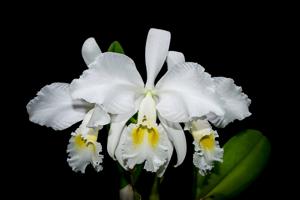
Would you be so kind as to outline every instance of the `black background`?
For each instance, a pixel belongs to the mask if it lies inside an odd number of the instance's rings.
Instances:
[[[10,130],[11,137],[7,141],[10,151],[7,161],[9,167],[7,185],[18,189],[10,195],[19,194],[30,197],[58,197],[62,195],[101,199],[118,199],[118,173],[115,164],[106,152],[106,133],[100,133],[100,140],[104,149],[104,170],[96,174],[90,166],[84,175],[72,172],[66,161],[66,149],[71,132],[77,128],[78,123],[64,131],[56,132],[51,129],[29,122],[25,106],[44,85],[56,82],[70,82],[79,76],[86,67],[81,56],[81,46],[87,37],[94,37],[103,51],[106,51],[110,43],[117,39],[122,45],[126,54],[134,60],[138,69],[145,79],[144,51],[147,33],[150,28],[160,28],[170,31],[172,35],[170,49],[184,52],[187,61],[199,62],[213,76],[223,76],[233,78],[236,84],[242,86],[244,92],[249,96],[252,101],[250,108],[252,115],[247,119],[229,124],[226,128],[218,130],[221,144],[225,143],[230,137],[242,130],[250,128],[262,131],[270,140],[272,147],[272,153],[269,163],[259,178],[236,199],[266,199],[272,196],[281,197],[286,197],[290,194],[284,189],[291,186],[286,182],[280,182],[285,175],[285,166],[291,163],[282,147],[282,110],[286,109],[282,98],[288,91],[284,90],[281,82],[285,82],[282,68],[278,67],[281,58],[278,51],[281,41],[278,33],[279,27],[278,21],[280,17],[267,7],[247,6],[228,10],[222,7],[218,8],[213,7],[209,11],[204,8],[193,9],[183,8],[177,12],[172,9],[166,9],[159,12],[155,8],[149,11],[137,10],[130,11],[125,9],[116,10],[112,7],[100,6],[98,12],[91,11],[86,14],[80,11],[68,14],[71,8],[50,7],[53,9],[40,8],[22,12],[14,22],[9,24],[14,30],[11,35],[16,43],[12,45],[13,60],[10,64],[15,84],[11,84],[12,89],[8,92],[17,99],[16,107],[18,111],[18,125],[14,124]],[[177,168],[169,166],[161,190],[163,199],[190,199],[191,195],[192,139],[187,133],[187,139],[189,148],[184,164]],[[138,186],[146,193],[153,175],[144,172]],[[177,159],[174,154],[172,164]],[[89,11],[85,6],[82,10]]]

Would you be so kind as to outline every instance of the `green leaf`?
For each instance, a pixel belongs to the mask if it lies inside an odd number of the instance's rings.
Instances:
[[[270,144],[267,138],[258,131],[256,130],[246,130],[231,138],[224,146],[224,154],[223,163],[217,163],[212,173],[204,177],[198,174],[197,181],[196,199],[227,199],[235,196],[249,186],[251,182],[253,182],[263,169],[267,163],[271,148]]]
[[[109,52],[113,52],[123,54],[125,54],[123,49],[121,45],[118,41],[115,41],[109,46],[108,51]]]

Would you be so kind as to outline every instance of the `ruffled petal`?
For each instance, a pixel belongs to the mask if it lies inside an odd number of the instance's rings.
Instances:
[[[102,54],[96,60],[89,69],[85,71],[79,79],[74,80],[71,84],[71,90],[73,98],[78,99],[83,99],[91,103],[95,103],[103,106],[106,111],[113,114],[118,114],[127,113],[134,109],[135,100],[142,94],[144,85],[141,77],[137,70],[133,61],[128,57],[124,55],[116,53],[107,52]]]
[[[153,88],[155,79],[162,67],[164,63],[167,56],[171,37],[170,32],[158,29],[151,28],[148,34],[146,45],[146,49],[145,53],[147,72],[147,80],[146,87],[151,88]]]
[[[205,72],[203,67],[198,64],[194,63],[183,63],[175,66],[165,74],[165,76],[157,83],[156,88],[158,99],[157,109],[161,116],[165,119],[172,122],[186,122],[196,117],[201,117],[206,115],[209,113],[214,113],[219,116],[224,115],[224,111],[220,105],[217,95],[215,93],[215,88],[213,80],[209,74]]]
[[[91,104],[81,100],[72,100],[69,89],[69,84],[65,83],[54,83],[44,87],[38,92],[36,97],[29,102],[26,107],[28,112],[30,121],[42,125],[53,128],[55,130],[62,130],[67,128],[79,121],[83,119],[87,111],[91,108]]]
[[[214,80],[216,87],[216,92],[220,100],[220,105],[224,111],[224,115],[219,116],[214,113],[209,113],[207,117],[215,126],[220,127],[224,127],[229,123],[235,120],[236,119],[241,120],[251,115],[249,111],[249,106],[251,102],[247,95],[242,92],[242,88],[235,85],[233,80],[229,78],[219,77],[215,77]]]

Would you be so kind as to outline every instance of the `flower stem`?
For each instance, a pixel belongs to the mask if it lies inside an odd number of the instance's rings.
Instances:
[[[159,193],[160,177],[159,179],[156,175],[154,181],[151,191],[151,193],[149,199],[150,200],[160,200]]]

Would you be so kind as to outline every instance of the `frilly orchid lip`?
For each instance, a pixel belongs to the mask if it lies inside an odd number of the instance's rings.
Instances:
[[[195,166],[199,169],[199,173],[204,176],[205,175],[212,169],[215,161],[222,162],[223,154],[223,150],[219,145],[218,141],[216,139],[218,136],[217,132],[213,130],[208,122],[209,121],[197,119],[199,120],[194,120],[190,122],[190,131],[193,136],[194,140],[194,143],[193,141],[195,151],[193,157],[193,162]]]
[[[85,169],[88,164],[92,164],[96,171],[98,172],[102,170],[101,164],[103,160],[103,155],[101,155],[102,149],[101,144],[97,142],[99,128],[88,128],[87,124],[88,124],[96,108],[94,108],[87,113],[82,123],[75,133],[72,134],[67,150],[68,155],[69,153],[69,158],[67,159],[68,163],[73,170],[74,171],[79,171],[83,173],[85,172]]]

